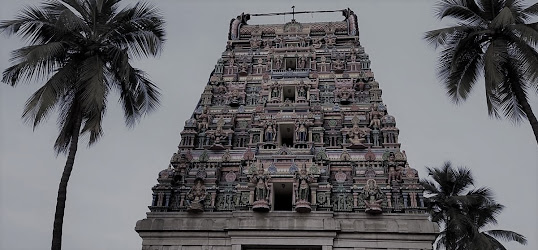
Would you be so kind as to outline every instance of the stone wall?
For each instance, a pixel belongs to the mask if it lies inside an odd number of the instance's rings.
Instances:
[[[264,249],[286,247],[293,248],[310,247],[317,247],[321,250],[332,250],[409,249],[432,249],[432,242],[435,238],[438,230],[435,224],[429,222],[426,214],[385,214],[373,216],[362,213],[337,213],[328,211],[303,214],[292,212],[272,212],[268,213],[236,212],[211,213],[195,214],[183,212],[158,212],[148,213],[147,218],[137,222],[135,229],[143,239],[142,250],[239,250],[264,246]]]

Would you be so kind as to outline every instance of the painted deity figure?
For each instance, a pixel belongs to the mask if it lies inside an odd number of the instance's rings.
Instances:
[[[265,132],[265,137],[267,142],[273,142],[274,140],[275,135],[275,131],[272,126],[273,125],[268,125],[268,126]]]
[[[329,36],[325,37],[325,40],[328,47],[330,47],[336,44],[336,37],[332,36]]]
[[[391,182],[394,181],[401,181],[402,175],[402,168],[395,160],[395,155],[392,151],[389,155],[387,164],[389,176],[389,184],[393,183]]]
[[[188,204],[190,209],[197,210],[203,210],[203,202],[205,201],[206,195],[206,188],[204,184],[202,179],[198,178],[195,182],[194,186],[191,188],[186,197],[187,203]]]
[[[198,120],[200,120],[200,122],[198,124],[198,130],[201,131],[205,131],[207,130],[209,126],[208,119],[209,114],[208,116],[209,111],[208,106],[204,106],[202,110],[201,114],[198,115]]]
[[[344,68],[344,64],[342,60],[341,59],[337,59],[334,63],[334,69],[337,70],[343,70]]]
[[[262,168],[258,171],[256,175],[255,175],[251,178],[251,182],[255,184],[255,201],[261,201],[259,200],[267,201],[269,198],[269,189],[268,182],[270,178],[270,177],[264,174],[264,170],[262,165]]]
[[[247,73],[248,69],[248,66],[246,62],[243,62],[240,67],[240,72],[243,73]]]
[[[367,208],[368,209],[380,210],[382,202],[383,202],[383,194],[377,185],[374,179],[369,179],[366,184],[364,188],[364,193],[365,197],[364,201]]]
[[[282,63],[283,63],[281,58],[280,57],[276,57],[278,58],[275,58],[275,69],[277,69],[277,70],[282,68]]]
[[[305,47],[306,43],[305,38],[303,37],[299,37],[299,43],[300,47]]]
[[[299,58],[298,67],[298,68],[302,69],[305,68],[306,60],[304,56],[303,56]]]
[[[381,124],[380,120],[382,116],[382,113],[378,111],[378,109],[377,107],[373,102],[370,109],[369,118],[370,116],[370,122],[369,126],[373,128],[380,128]]]
[[[238,97],[239,99],[239,92],[237,90],[233,90],[231,94],[230,102],[233,103],[237,103],[239,102]]]
[[[313,47],[316,49],[318,49],[322,47],[322,39],[318,38],[314,38],[312,41],[313,43]]]
[[[307,130],[305,124],[301,122],[302,123],[297,122],[296,125],[296,130],[295,128],[296,134],[296,140],[299,141],[306,141],[307,139]]]
[[[280,98],[280,93],[278,87],[279,86],[273,86],[271,90],[271,97],[274,98]]]
[[[203,117],[201,122],[198,123],[198,129],[201,131],[205,131],[207,130],[209,125],[207,119],[207,117]]]
[[[296,196],[297,201],[309,201],[310,191],[309,182],[310,184],[313,180],[312,176],[307,174],[306,167],[302,168],[299,174],[296,174],[296,179],[298,183],[297,191]]]
[[[353,126],[349,132],[347,133],[349,133],[351,137],[350,139],[351,143],[355,145],[359,145],[363,143],[365,139],[364,138],[365,133],[359,126],[359,119],[358,117],[354,117],[352,120]]]
[[[300,85],[298,91],[298,96],[301,97],[306,98],[306,87],[305,89],[304,85]]]

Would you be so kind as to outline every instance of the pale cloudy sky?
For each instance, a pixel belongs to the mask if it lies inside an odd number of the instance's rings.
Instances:
[[[529,239],[529,245],[505,244],[510,249],[538,249],[538,199],[537,190],[538,147],[527,122],[517,125],[505,120],[493,120],[487,115],[482,81],[478,83],[468,101],[457,106],[450,102],[435,75],[436,52],[421,40],[424,31],[438,28],[443,25],[433,17],[434,1],[419,0],[290,1],[195,1],[152,0],[164,12],[168,34],[164,52],[158,59],[145,60],[136,64],[147,72],[162,90],[162,106],[158,111],[148,116],[134,129],[126,129],[115,96],[109,97],[109,109],[104,123],[105,135],[93,148],[80,145],[69,186],[64,228],[64,249],[140,249],[141,241],[134,229],[136,221],[144,218],[151,200],[151,187],[156,183],[157,173],[168,166],[170,157],[176,151],[184,121],[189,118],[216,62],[225,47],[230,19],[241,13],[288,12],[294,4],[297,10],[332,10],[350,8],[358,15],[361,42],[372,61],[372,68],[383,91],[383,98],[390,114],[395,116],[400,132],[400,141],[412,167],[418,169],[424,178],[425,166],[439,166],[449,159],[456,165],[466,165],[472,169],[478,186],[490,186],[497,195],[498,201],[506,206],[495,228],[513,230],[523,234]],[[0,83],[0,249],[47,249],[50,245],[57,188],[65,161],[65,155],[56,157],[52,147],[57,134],[56,117],[52,117],[34,131],[20,119],[24,103],[40,84],[34,83],[13,88]],[[0,36],[0,70],[8,67],[9,52],[23,45],[18,39]],[[0,20],[11,19],[25,4],[37,4],[37,0],[13,1],[1,0]],[[327,15],[301,15],[296,18],[300,23],[328,20],[343,20],[338,12]],[[291,16],[270,19],[254,17],[249,23],[288,22]],[[538,97],[531,92],[530,103],[538,115]]]

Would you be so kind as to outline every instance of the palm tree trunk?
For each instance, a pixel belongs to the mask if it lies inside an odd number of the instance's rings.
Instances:
[[[532,110],[532,109],[522,88],[518,85],[514,84],[515,85],[513,88],[517,99],[527,117],[529,121],[535,137],[537,143],[538,145],[538,121]]]
[[[73,129],[73,133],[70,144],[68,156],[66,162],[61,179],[59,186],[57,198],[56,208],[54,221],[53,228],[53,234],[52,241],[51,250],[61,250],[62,242],[62,236],[63,222],[66,200],[67,190],[67,186],[73,167],[76,153],[78,145],[79,134],[81,125],[81,118],[79,113]]]

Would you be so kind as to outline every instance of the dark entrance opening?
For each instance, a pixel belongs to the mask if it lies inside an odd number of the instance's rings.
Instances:
[[[280,127],[280,133],[281,145],[285,145],[289,147],[292,147],[293,145],[294,125],[292,124],[281,124]]]
[[[283,89],[283,93],[284,101],[289,100],[292,102],[295,102],[295,87],[293,86],[284,86]]]
[[[292,203],[292,197],[293,183],[273,183],[274,198],[273,205],[273,210],[276,211],[292,211],[293,208]]]
[[[297,58],[285,58],[285,69],[288,70],[296,70],[297,64]]]

